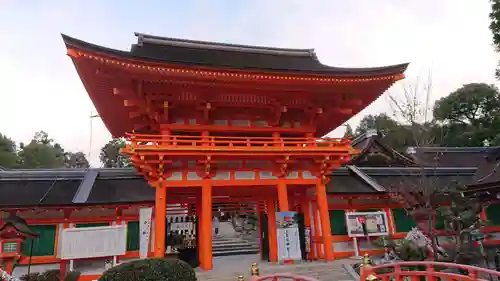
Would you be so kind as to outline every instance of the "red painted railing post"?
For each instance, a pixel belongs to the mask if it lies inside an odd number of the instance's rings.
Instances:
[[[374,272],[372,268],[371,260],[368,254],[365,254],[363,258],[363,263],[361,267],[360,274],[360,281],[367,281],[369,278],[370,280],[369,281],[372,281],[377,279],[377,278],[374,274]]]
[[[257,263],[252,263],[251,268],[251,276],[250,281],[255,281],[259,279],[259,275],[260,275],[259,269],[257,265]]]

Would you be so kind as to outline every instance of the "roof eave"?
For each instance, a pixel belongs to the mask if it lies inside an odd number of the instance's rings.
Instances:
[[[401,64],[380,67],[358,68],[347,68],[322,65],[326,67],[324,70],[310,70],[306,69],[302,70],[272,69],[249,68],[245,70],[273,72],[304,75],[309,76],[351,77],[353,78],[360,77],[372,77],[396,75],[402,75],[406,70],[409,64],[410,63],[403,63]],[[94,53],[94,54],[117,59],[134,61],[142,63],[173,63],[164,60],[135,56],[131,52],[109,48],[94,44],[62,34],[61,35],[68,50],[74,48],[83,51]],[[277,51],[285,53],[287,51]],[[290,51],[293,52],[301,52],[299,51]],[[317,64],[321,64],[319,60]],[[317,60],[313,57],[310,58]],[[199,66],[203,66],[201,63]]]

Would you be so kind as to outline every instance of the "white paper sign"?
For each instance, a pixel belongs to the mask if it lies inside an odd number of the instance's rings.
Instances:
[[[300,243],[299,231],[298,228],[286,228],[282,229],[277,229],[278,245],[278,261],[295,260],[301,260],[302,258]]]
[[[124,255],[126,252],[126,225],[117,225],[113,226],[94,227],[78,228],[73,228],[65,229],[62,233],[62,240],[61,259],[66,260],[101,257],[108,257]]]
[[[277,228],[278,252],[278,261],[295,260],[302,260],[302,254],[300,246],[300,239],[296,212],[276,212]]]
[[[141,208],[139,211],[139,221],[140,225],[139,232],[140,230],[139,250],[139,254],[141,259],[147,258],[149,250],[150,239],[151,235],[151,226],[152,212],[152,208]]]

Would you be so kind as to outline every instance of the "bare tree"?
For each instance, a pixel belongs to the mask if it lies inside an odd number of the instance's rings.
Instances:
[[[442,152],[436,151],[435,155],[429,159],[416,159],[416,164],[410,175],[402,175],[400,181],[386,187],[392,199],[399,203],[405,210],[417,223],[417,227],[429,236],[435,261],[439,258],[438,254],[444,252],[438,247],[436,233],[437,217],[443,218],[440,208],[453,200],[461,204],[465,204],[460,191],[464,184],[445,178],[440,177],[436,172],[440,163],[439,158]],[[388,98],[395,119],[399,121],[413,139],[415,147],[411,148],[416,153],[419,147],[432,146],[441,143],[444,134],[442,126],[433,122],[432,117],[433,105],[431,101],[432,87],[432,77],[430,71],[427,80],[423,82],[419,77],[412,83],[403,84],[400,94],[389,93]],[[447,208],[445,220],[456,219],[458,210]],[[480,208],[471,205],[469,209],[474,211],[473,216],[479,217]],[[455,240],[458,245],[462,240],[460,234]],[[454,228],[455,233],[462,233],[461,229]],[[459,254],[461,246],[457,245],[457,254]],[[468,228],[472,224],[466,224]]]
[[[393,117],[409,132],[416,146],[423,146],[434,145],[438,141],[436,138],[436,127],[432,119],[433,104],[431,100],[432,88],[432,76],[430,71],[427,78],[424,82],[418,76],[414,81],[410,82],[402,83],[401,91],[395,92],[389,92],[387,96]]]

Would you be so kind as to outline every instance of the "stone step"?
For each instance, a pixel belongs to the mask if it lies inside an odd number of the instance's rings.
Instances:
[[[245,240],[244,238],[238,237],[232,237],[218,236],[214,236],[213,235],[212,240],[220,241],[237,240]]]
[[[256,254],[259,253],[260,249],[258,248],[238,248],[236,249],[221,249],[213,250],[212,255],[215,257],[225,256],[240,255]]]
[[[253,243],[247,243],[241,242],[239,243],[227,243],[217,244],[213,244],[212,247],[214,250],[233,249],[241,249],[254,248],[259,249],[261,245]]]
[[[260,249],[260,245],[258,240],[254,239],[249,240],[238,237],[213,237],[212,242],[213,256],[223,256],[240,255],[255,254],[259,253]]]
[[[261,243],[257,240],[250,240],[238,239],[234,239],[232,240],[212,240],[212,245],[231,244],[259,244]]]
[[[231,251],[238,250],[249,250],[253,251],[255,250],[259,251],[260,250],[260,246],[258,245],[246,245],[242,246],[237,246],[239,247],[231,246],[223,246],[213,247],[213,252]]]

